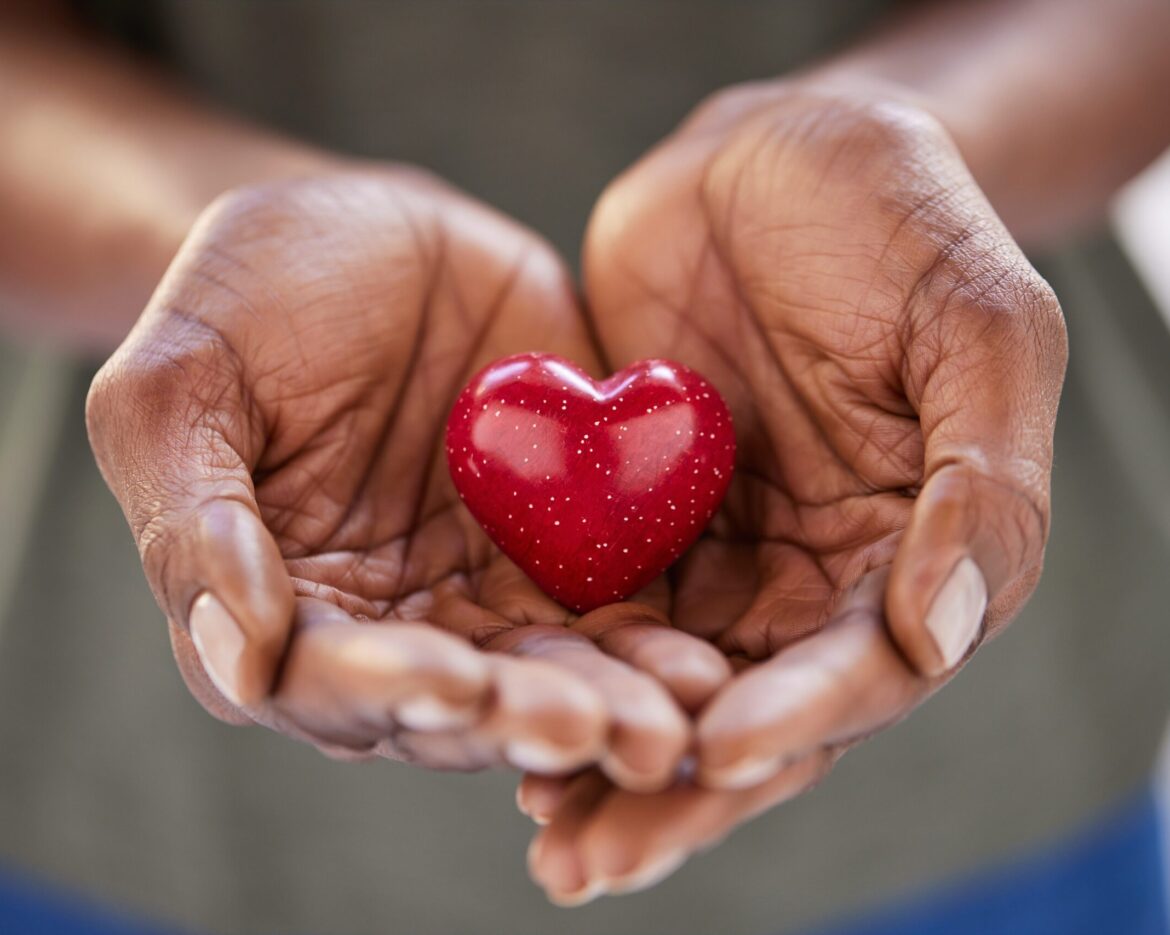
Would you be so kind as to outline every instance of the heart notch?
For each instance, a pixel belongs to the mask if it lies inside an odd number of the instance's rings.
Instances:
[[[571,363],[554,355],[530,353],[497,360],[478,373],[458,396],[447,424],[446,449],[449,469],[458,494],[492,541],[550,597],[580,613],[627,598],[654,580],[696,541],[724,499],[735,465],[735,435],[730,413],[719,392],[699,374],[676,362],[657,359],[640,361],[599,382]]]

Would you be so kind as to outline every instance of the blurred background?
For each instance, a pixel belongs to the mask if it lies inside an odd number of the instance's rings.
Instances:
[[[188,696],[171,659],[164,623],[147,589],[123,519],[92,463],[83,426],[84,393],[96,364],[11,335],[0,342],[0,931],[28,931],[42,897],[68,914],[77,895],[76,931],[101,931],[90,903],[125,915],[107,931],[286,932],[357,935],[378,932],[640,933],[797,933],[970,878],[1006,856],[1026,860],[1142,794],[1170,707],[1164,542],[1170,541],[1170,425],[1163,418],[1170,379],[1170,160],[1164,159],[1118,198],[1112,226],[1035,261],[1055,287],[1069,316],[1073,359],[1058,435],[1054,522],[1046,577],[1024,615],[946,690],[905,723],[858,749],[816,791],[757,820],[653,890],[568,911],[552,908],[525,876],[523,853],[533,828],[512,806],[515,776],[430,774],[396,764],[342,765],[265,731],[232,729],[212,720]],[[152,54],[219,105],[338,150],[423,164],[537,228],[574,258],[588,210],[606,182],[664,134],[702,97],[723,85],[804,65],[863,31],[886,4],[845,0],[808,4],[738,4],[730,17],[711,4],[357,3],[332,11],[310,2],[275,3],[173,2],[81,3],[92,23],[115,40]]]

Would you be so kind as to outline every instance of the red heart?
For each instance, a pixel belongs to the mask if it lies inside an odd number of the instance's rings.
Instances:
[[[730,414],[718,391],[694,371],[671,361],[646,359],[599,383],[562,358],[544,354],[520,354],[493,363],[476,375],[458,397],[447,425],[448,466],[460,496],[493,541],[550,596],[578,613],[627,598],[657,577],[696,540],[722,501],[734,470],[735,438]]]

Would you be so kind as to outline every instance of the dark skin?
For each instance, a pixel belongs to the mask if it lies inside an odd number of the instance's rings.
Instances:
[[[0,238],[0,275],[36,314],[26,324],[100,345],[120,339],[192,224],[196,224],[137,326],[98,378],[89,405],[90,434],[104,472],[127,514],[189,685],[211,712],[237,723],[263,723],[340,756],[392,755],[426,765],[470,767],[502,762],[569,777],[529,776],[520,789],[520,807],[547,825],[530,852],[531,871],[553,899],[568,903],[648,885],[749,817],[814,783],[850,744],[907,714],[1012,617],[1036,581],[1047,531],[1052,428],[1066,348],[1057,304],[1004,230],[1035,241],[1097,212],[1112,190],[1165,144],[1165,59],[1166,5],[1123,0],[1104,22],[1076,3],[915,4],[884,31],[806,75],[720,94],[605,193],[587,233],[583,302],[540,240],[423,174],[397,167],[359,166],[218,115],[24,3],[0,33],[0,122],[12,146],[0,158],[0,208],[21,236]],[[709,376],[729,399],[740,434],[741,461],[733,491],[710,533],[662,582],[635,600],[576,619],[540,594],[492,549],[456,503],[437,447],[447,403],[479,363],[527,349],[559,352],[599,374],[643,356],[674,356]],[[693,746],[698,782],[663,789]],[[60,145],[61,128],[87,140],[87,160]],[[1068,61],[1083,62],[1086,81],[1067,81]]]
[[[595,632],[596,614],[568,633],[573,617],[542,594],[495,550],[460,505],[441,455],[445,413],[467,378],[489,361],[532,345],[590,364],[593,349],[564,270],[547,246],[523,229],[417,171],[337,165],[326,175],[238,190],[215,205],[189,239],[132,335],[103,370],[89,398],[89,424],[98,459],[127,510],[149,580],[170,620],[176,652],[193,691],[211,711],[236,722],[256,721],[305,738],[340,756],[375,752],[435,766],[473,768],[499,763],[561,772],[596,762],[634,789],[668,785],[689,741],[689,724],[673,694],[709,694],[728,674],[711,649],[631,608],[632,630],[609,611],[609,656],[581,633]],[[211,600],[224,609],[244,637],[225,650],[221,632],[200,633],[199,608]],[[656,662],[681,648],[710,670],[678,679]],[[123,466],[139,464],[129,488]]]
[[[1014,615],[1038,579],[1048,524],[1052,427],[1067,349],[1058,303],[991,212],[942,128],[916,110],[800,83],[739,90],[711,102],[611,188],[598,207],[586,241],[586,296],[604,348],[616,368],[656,349],[709,375],[729,399],[741,443],[736,479],[712,530],[671,574],[673,624],[716,645],[743,670],[702,711],[697,721],[698,781],[727,793],[721,814],[759,808],[762,781],[775,799],[818,779],[848,745],[900,719],[949,678],[979,640],[992,636]],[[533,871],[555,897],[570,902],[637,884],[675,865],[689,815],[703,841],[727,827],[710,819],[711,801],[692,791],[656,820],[617,790],[601,794],[584,816],[572,799],[557,810],[533,852]],[[979,565],[991,600],[982,624],[954,658],[945,658],[926,623],[933,599],[964,558]],[[556,785],[533,780],[531,810],[546,813]]]

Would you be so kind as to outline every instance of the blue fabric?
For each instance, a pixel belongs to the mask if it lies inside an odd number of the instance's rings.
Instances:
[[[1074,839],[962,883],[937,890],[861,920],[826,930],[821,935],[1088,935],[1170,935],[1164,908],[1164,871],[1159,839],[1159,815],[1152,793],[1146,792]],[[131,918],[71,893],[37,882],[0,866],[0,932],[24,935],[179,935],[177,930]]]
[[[35,881],[21,873],[0,866],[0,933],[15,935],[181,935],[177,929],[151,923],[122,914],[70,892]]]
[[[1059,845],[963,882],[930,893],[850,924],[825,931],[822,935],[1067,935],[1168,935],[1170,928],[1166,919],[1164,869],[1159,836],[1159,812],[1152,792],[1147,791],[1090,829]]]

